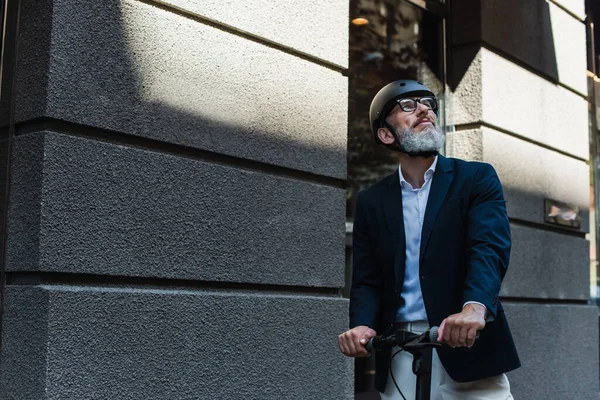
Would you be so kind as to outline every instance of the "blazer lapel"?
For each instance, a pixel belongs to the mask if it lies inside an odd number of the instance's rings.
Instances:
[[[433,227],[441,206],[444,201],[454,176],[451,162],[446,158],[439,154],[437,165],[435,170],[426,208],[422,230],[420,250],[420,265],[422,262],[425,250]]]
[[[394,260],[394,265],[396,285],[403,283],[403,269],[405,253],[405,237],[402,206],[402,193],[400,185],[399,176],[397,171],[387,178],[386,190],[382,201],[382,205],[390,240],[392,244],[391,248],[395,249]]]

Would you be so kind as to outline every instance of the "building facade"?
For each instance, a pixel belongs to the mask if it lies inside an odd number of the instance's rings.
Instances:
[[[4,272],[0,399],[207,399],[352,398],[352,364],[335,347],[335,336],[346,327],[347,302],[338,292],[344,284],[344,229],[347,123],[347,80],[341,72],[347,67],[347,3],[343,2],[281,2],[28,0],[8,2],[3,82],[4,146],[9,175]]]
[[[345,244],[351,234],[354,195],[395,167],[389,154],[373,144],[367,124],[368,102],[383,83],[400,78],[419,78],[434,89],[443,105],[442,120],[448,136],[445,155],[492,163],[503,182],[514,242],[511,263],[501,294],[524,367],[509,375],[516,399],[597,398],[599,391],[598,309],[590,295],[591,260],[596,261],[596,162],[594,6],[581,0],[401,0],[301,1],[71,0],[8,0],[3,3],[2,70],[0,85],[2,252],[0,399],[335,399],[376,398],[369,384],[370,360],[352,361],[337,351],[337,335],[346,329],[350,249]]]
[[[594,52],[592,40],[586,39],[597,2],[572,1],[452,0],[444,3],[429,1],[359,1],[351,9],[351,18],[363,17],[376,25],[363,24],[351,27],[350,70],[350,97],[360,103],[359,109],[364,109],[382,82],[407,77],[424,81],[443,99],[444,112],[441,117],[447,132],[446,156],[488,162],[494,166],[503,184],[513,239],[511,263],[501,291],[502,300],[523,364],[522,368],[508,374],[515,398],[530,399],[568,398],[589,399],[598,397],[598,312],[590,293],[596,288],[595,249],[596,220],[593,201],[597,166],[597,152],[590,144],[596,140],[597,131],[590,124],[589,110],[595,110],[588,86],[588,52]],[[357,129],[351,120],[349,128],[349,197],[396,168],[393,158],[366,138],[367,123]],[[359,360],[356,370],[358,399],[378,398],[372,391],[373,361]],[[362,99],[359,89],[368,86],[368,82],[374,82]],[[355,137],[364,137],[364,142],[354,150]],[[361,159],[365,146],[370,153],[368,161]],[[374,174],[372,164],[378,164],[380,171]],[[348,235],[351,236],[351,217],[349,213]],[[353,82],[353,67],[358,72]]]

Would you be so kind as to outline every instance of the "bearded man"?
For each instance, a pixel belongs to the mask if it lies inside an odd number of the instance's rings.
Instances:
[[[439,341],[444,345],[433,352],[431,399],[439,400],[512,399],[508,379],[504,373],[519,367],[520,363],[498,294],[508,266],[511,244],[510,229],[501,184],[495,171],[490,164],[446,158],[438,153],[445,143],[445,135],[437,123],[437,101],[430,89],[417,81],[401,80],[390,83],[378,92],[370,106],[370,123],[375,140],[396,153],[399,164],[398,171],[358,194],[353,228],[353,278],[350,303],[350,329],[339,336],[338,341],[341,352],[350,357],[369,357],[365,346],[370,338],[400,329],[421,333],[433,326],[439,326]],[[375,386],[384,400],[414,398],[415,377],[412,371],[412,355],[395,349],[377,352]]]

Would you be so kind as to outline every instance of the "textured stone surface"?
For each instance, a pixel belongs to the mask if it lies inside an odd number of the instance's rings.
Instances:
[[[547,198],[580,206],[581,214],[581,231],[587,232],[589,228],[589,167],[585,162],[535,145],[489,128],[483,128],[454,132],[450,142],[454,157],[484,161],[493,165],[497,171],[503,186],[508,210],[510,217],[537,223],[544,224],[544,199]],[[475,158],[482,154],[483,158]]]
[[[554,84],[486,49],[480,49],[474,57],[471,53],[472,49],[466,48],[454,56],[461,62],[469,63],[463,75],[458,77],[455,92],[448,96],[449,105],[447,121],[449,125],[458,125],[485,122],[531,140],[562,151],[583,159],[589,159],[587,100],[565,88]],[[568,67],[569,62],[565,62],[564,66]]]
[[[2,359],[2,399],[138,399],[142,400],[185,399],[353,399],[353,362],[339,352],[336,345],[337,335],[346,328],[347,301],[339,298],[218,292],[62,287],[25,287],[9,286],[6,291]],[[35,343],[42,352],[29,348],[28,343]],[[28,394],[44,393],[43,397]],[[16,371],[28,371],[26,376]]]
[[[53,8],[46,7],[49,0],[42,0],[39,8],[24,7],[21,24],[32,26],[21,38],[20,48],[40,47],[39,40],[47,34],[52,37],[47,66],[32,75],[26,66],[31,63],[38,65],[37,53],[26,51],[19,61],[16,106],[17,122],[45,116],[260,161],[344,179],[346,175],[347,105],[347,79],[340,73],[261,44],[144,3],[132,0],[84,1],[53,0]]]
[[[28,141],[23,147],[20,143],[24,142],[20,138],[13,141],[13,153],[15,152],[19,155],[11,159],[11,187],[15,188],[14,194],[10,192],[9,205],[12,201],[13,206],[8,205],[7,224],[8,235],[7,240],[5,269],[12,263],[8,259],[13,258],[13,262],[19,265],[38,265],[40,260],[39,235],[41,213],[44,147],[42,136]]]
[[[550,12],[555,49],[559,81],[574,90],[587,97],[588,92],[587,87],[587,41],[585,24],[574,18],[562,9],[550,2]]]
[[[477,46],[455,48],[452,52],[452,65],[450,68],[450,79],[453,83],[454,90],[447,93],[447,115],[446,117],[448,125],[459,125],[482,121],[483,117],[482,76],[482,50]]]
[[[46,374],[48,322],[48,296],[46,292],[30,288],[13,290],[4,288],[2,342],[0,365],[0,398],[15,400],[38,400],[47,399],[45,391],[46,381]]]
[[[520,298],[588,300],[590,293],[590,281],[589,240],[512,224],[511,229],[513,244],[509,269],[502,286],[501,295]]]
[[[550,10],[551,5],[545,0],[531,0],[527,1],[515,0],[490,0],[480,2],[481,11],[482,41],[491,46],[514,58],[528,66],[554,80],[558,78],[557,59],[559,55],[556,49],[555,39],[552,28],[552,20]],[[585,36],[581,39],[585,40]]]
[[[190,0],[167,0],[165,2],[194,13],[233,26],[237,28],[346,67],[348,63],[348,50],[349,36],[348,27],[349,9],[347,0],[322,1],[316,0],[302,0],[294,2],[294,6],[290,8],[290,2],[282,0],[266,0],[249,2],[242,0],[210,0],[201,2]]]
[[[510,58],[520,65],[532,70],[554,82],[560,82],[579,92],[583,95],[587,95],[586,80],[587,59],[585,25],[567,12],[551,2],[544,0],[531,0],[527,1],[515,0],[457,0],[451,3],[450,42],[453,51],[463,51],[464,46],[483,46]],[[449,68],[451,72],[458,67],[451,62]],[[462,66],[457,69],[463,73],[467,70]]]
[[[344,285],[344,190],[327,186],[165,154],[48,132],[17,136],[14,150],[13,177],[10,202],[7,271],[46,271],[204,280],[339,287]]]
[[[446,156],[460,158],[465,160],[484,161],[484,156],[483,137],[481,129],[467,129],[465,130],[455,131],[447,133],[446,152]]]
[[[505,308],[521,360],[522,367],[508,374],[513,395],[517,399],[565,399],[592,400],[598,399],[599,387],[598,376],[599,355],[598,309],[594,306],[572,305],[510,304],[504,303]]]
[[[589,158],[587,101],[581,97],[564,88],[557,86],[487,50],[482,49],[482,75],[483,119],[486,122],[535,141],[584,159]]]

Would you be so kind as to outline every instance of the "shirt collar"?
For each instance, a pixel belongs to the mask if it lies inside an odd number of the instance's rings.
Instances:
[[[425,173],[424,176],[424,182],[426,183],[430,180],[434,173],[437,165],[438,160],[438,156],[436,155],[434,160],[432,164]],[[405,183],[410,185],[405,179],[402,173],[401,165],[400,164],[398,168],[399,174],[399,176],[401,187],[404,187]]]

